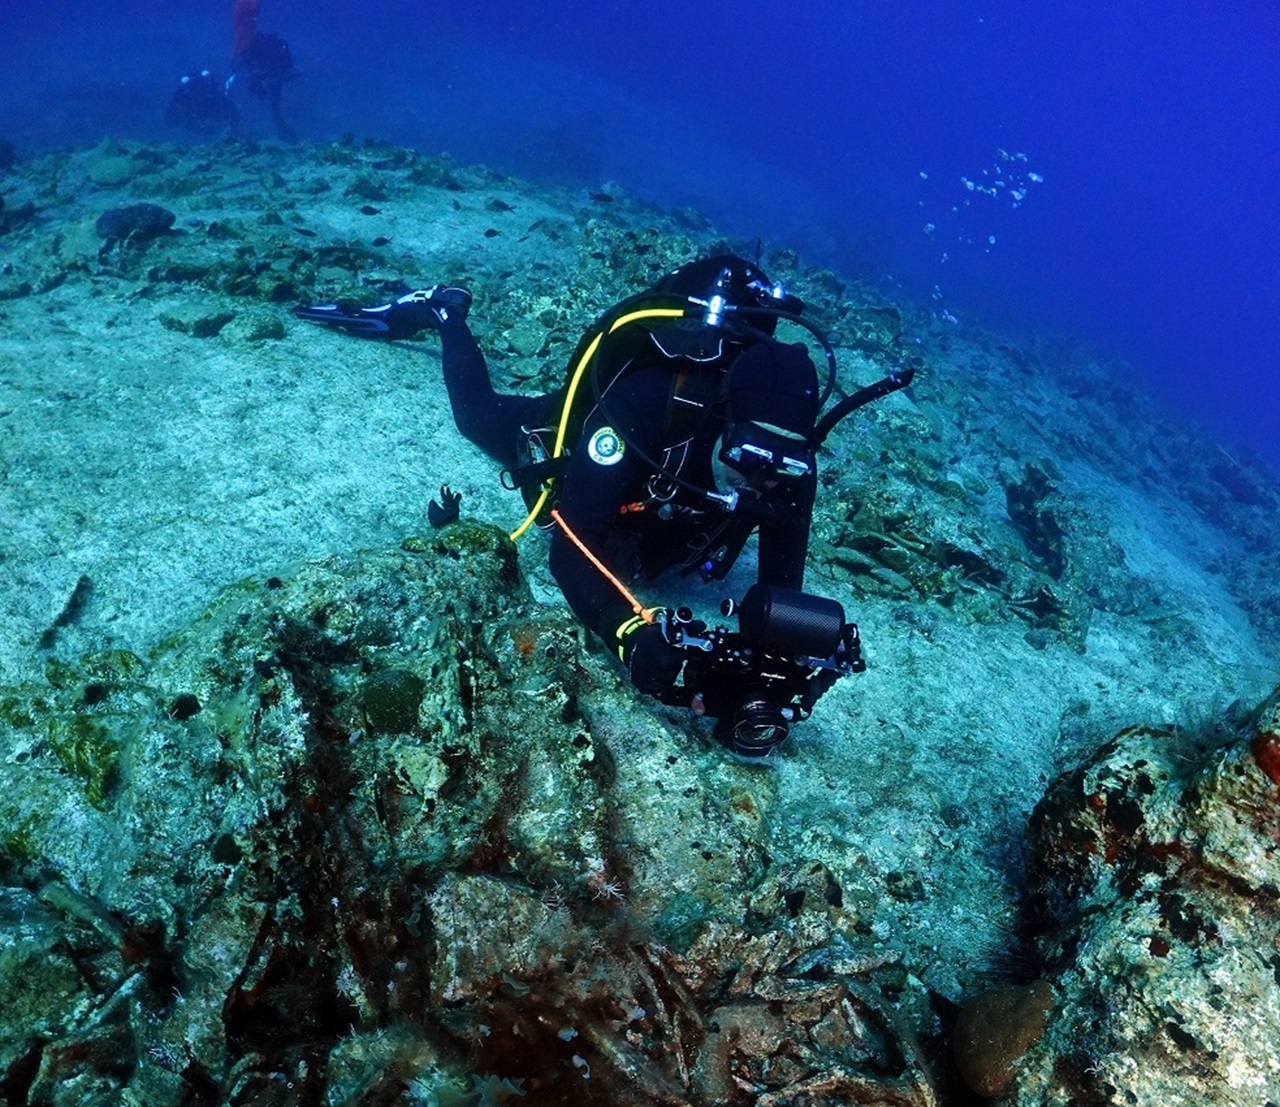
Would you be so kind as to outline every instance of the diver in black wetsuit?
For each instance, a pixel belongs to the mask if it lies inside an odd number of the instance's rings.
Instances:
[[[565,391],[539,396],[503,395],[493,389],[485,359],[466,322],[472,295],[464,288],[436,285],[373,308],[328,304],[296,308],[297,316],[371,338],[399,339],[429,328],[439,333],[445,383],[458,431],[504,466],[531,503],[540,488],[557,492],[549,567],[573,610],[623,662],[635,687],[669,701],[690,649],[717,650],[729,642],[695,621],[676,625],[668,609],[642,608],[624,582],[647,581],[678,565],[708,581],[722,579],[752,533],[758,533],[758,581],[767,609],[751,617],[790,666],[770,687],[787,689],[774,699],[795,697],[796,717],[803,718],[837,675],[862,670],[856,631],[835,602],[801,594],[817,477],[815,452],[823,436],[852,406],[845,401],[817,423],[825,395],[805,345],[787,345],[773,337],[778,317],[800,322],[801,304],[741,257],[721,256],[685,265],[647,291],[615,308],[580,344]],[[776,704],[752,705],[760,709],[724,741],[740,753],[758,757],[786,737]],[[909,382],[910,374],[862,391],[864,403]],[[729,688],[730,678],[714,671],[699,678],[711,687]],[[546,517],[544,490],[525,523]],[[796,664],[813,663],[796,683]],[[779,618],[768,628],[771,602]],[[572,448],[560,449],[568,431]]]
[[[294,76],[292,56],[287,42],[278,34],[257,30],[259,0],[237,0],[232,10],[235,39],[232,62],[233,73],[226,86],[229,91],[236,82],[244,82],[252,96],[267,103],[279,137],[285,141],[294,141],[296,133],[283,117],[282,96],[284,84]]]
[[[184,75],[169,104],[165,116],[165,123],[207,136],[235,130],[239,117],[238,109],[227,93],[223,82],[214,77],[208,69]]]

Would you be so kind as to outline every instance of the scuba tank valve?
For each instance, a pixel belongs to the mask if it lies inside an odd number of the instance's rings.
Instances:
[[[729,288],[732,272],[730,268],[726,267],[721,271],[712,288],[706,304],[706,310],[703,317],[703,324],[708,327],[719,328],[722,324],[727,302],[725,294]]]

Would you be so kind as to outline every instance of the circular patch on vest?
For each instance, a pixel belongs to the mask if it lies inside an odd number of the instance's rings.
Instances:
[[[611,466],[621,461],[625,451],[625,444],[621,437],[610,427],[606,426],[597,430],[591,437],[588,444],[588,455],[593,462],[606,466]]]

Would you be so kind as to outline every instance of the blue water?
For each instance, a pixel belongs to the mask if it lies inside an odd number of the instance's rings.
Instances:
[[[360,3],[349,0],[263,0],[261,26],[289,39],[301,76],[286,92],[286,110],[303,138],[326,139],[348,130],[595,189],[607,179],[668,206],[696,204],[736,235],[760,235],[769,248],[795,246],[806,261],[833,265],[931,303],[936,310],[1022,335],[1068,332],[1133,365],[1141,379],[1176,412],[1280,465],[1279,279],[1280,136],[1280,17],[1264,0],[1199,0],[1166,5],[814,0],[802,5],[761,1],[518,4],[508,0]],[[158,121],[177,78],[192,67],[229,68],[231,3],[57,0],[37,6],[4,0],[0,13],[0,133],[23,150],[113,137],[178,138]],[[247,107],[246,129],[270,136],[270,123]]]

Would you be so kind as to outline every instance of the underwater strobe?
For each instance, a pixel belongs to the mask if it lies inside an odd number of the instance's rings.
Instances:
[[[797,591],[757,584],[750,588],[740,605],[726,600],[721,613],[737,617],[739,628],[735,633],[724,626],[708,629],[683,608],[669,616],[664,627],[669,642],[689,652],[681,684],[665,697],[666,702],[689,706],[697,714],[717,719],[714,738],[743,757],[760,758],[784,742],[793,723],[808,718],[816,701],[839,677],[865,669],[856,625],[845,621],[843,608],[835,600]]]

